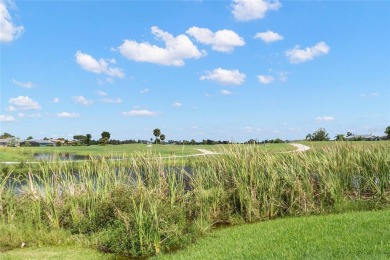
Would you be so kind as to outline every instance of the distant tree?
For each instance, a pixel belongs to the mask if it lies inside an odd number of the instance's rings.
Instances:
[[[196,143],[196,142],[193,138],[191,141],[191,145],[195,145]]]
[[[25,139],[28,140],[32,140],[34,138],[31,136],[29,136]]]
[[[324,128],[321,128],[319,129],[312,134],[312,140],[315,141],[329,141],[330,139],[328,134]]]
[[[0,139],[5,139],[9,138],[14,137],[14,136],[8,133],[4,132],[4,134],[2,135],[0,135]]]
[[[109,141],[110,140],[106,137],[103,137],[99,139],[99,143],[103,145],[107,144]]]
[[[344,135],[342,134],[338,134],[335,136],[335,140],[338,141],[344,141],[345,139]]]
[[[110,137],[110,133],[106,131],[103,131],[101,134],[102,138],[107,138],[109,141]]]
[[[13,137],[12,137],[8,140],[7,145],[9,147],[15,147],[19,146],[19,140],[17,138]]]
[[[161,134],[160,136],[160,140],[163,142],[164,141],[166,137],[165,138],[165,134]]]
[[[310,134],[307,134],[305,139],[309,141],[312,141],[312,134],[308,133]]]
[[[346,137],[352,136],[354,134],[352,132],[348,131],[346,135]]]
[[[91,136],[92,138],[91,134],[87,134],[86,136],[85,143],[86,145],[90,145],[91,141]]]
[[[57,141],[55,144],[57,147],[62,146],[62,145],[61,141]]]
[[[162,134],[161,133],[160,129],[157,128],[153,130],[153,134],[156,138],[155,139],[155,143],[157,143],[157,141],[158,137]]]
[[[390,126],[389,126],[385,129],[384,133],[387,135],[387,139],[390,140]]]

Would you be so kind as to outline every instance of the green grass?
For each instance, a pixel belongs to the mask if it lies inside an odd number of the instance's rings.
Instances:
[[[282,219],[245,225],[217,230],[186,249],[173,254],[160,255],[157,259],[390,259],[390,210],[383,210],[374,212],[362,212],[348,213],[336,215],[316,216]]]
[[[196,243],[181,251],[171,254],[161,254],[155,259],[390,259],[390,210],[381,210],[383,211],[346,213],[337,215],[314,216],[306,217],[281,219],[215,230]],[[95,250],[69,246],[67,247],[36,247],[11,250],[0,254],[0,259],[115,259],[113,255],[99,253]]]
[[[116,259],[120,259],[112,255],[100,253],[95,250],[78,247],[73,247],[41,247],[27,248],[17,249],[10,251],[5,252],[0,254],[0,260],[9,260],[34,259],[41,260],[39,259],[66,260],[91,260]]]
[[[338,145],[348,145],[352,147],[356,147],[371,148],[383,145],[390,145],[390,141],[343,141],[339,142],[333,141],[301,141],[297,143],[299,143],[303,144],[309,147],[314,151],[320,151],[325,148],[326,149],[330,148],[335,147]]]

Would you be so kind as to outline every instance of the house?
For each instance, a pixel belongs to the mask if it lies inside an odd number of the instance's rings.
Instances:
[[[0,147],[4,147],[7,146],[10,139],[11,138],[7,138],[5,139],[0,139]]]

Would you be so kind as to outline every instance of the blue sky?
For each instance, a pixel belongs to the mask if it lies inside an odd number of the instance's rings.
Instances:
[[[21,138],[32,136],[37,139],[45,137],[72,139],[73,135],[90,133],[94,139],[99,139],[101,131],[109,131],[113,139],[151,139],[153,128],[160,128],[168,139],[208,139],[242,141],[252,139],[301,139],[323,126],[331,136],[349,131],[359,134],[382,134],[390,122],[390,1],[262,1],[258,0],[208,1],[18,1],[0,0],[0,84],[1,88],[0,107],[1,134],[5,131]]]

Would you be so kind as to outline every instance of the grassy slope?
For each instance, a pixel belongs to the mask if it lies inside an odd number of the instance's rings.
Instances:
[[[335,215],[316,216],[282,219],[221,229],[215,231],[188,248],[173,254],[160,254],[157,259],[296,259],[390,259],[390,210],[383,210],[374,212],[358,212]],[[0,253],[0,259],[114,259],[113,255],[102,255],[93,250],[76,247],[46,247],[44,248],[23,248]]]
[[[337,215],[317,216],[283,219],[222,229],[215,232],[186,249],[173,254],[159,255],[158,259],[306,259],[390,259],[390,209],[376,212],[363,212],[349,213]]]
[[[327,147],[331,147],[335,146],[339,144],[345,144],[357,147],[365,147],[369,148],[370,147],[374,147],[380,145],[390,145],[390,141],[345,141],[341,142],[331,141],[322,141],[318,142],[314,141],[302,141],[298,143],[300,143],[310,147],[312,149],[318,151],[322,149]]]

